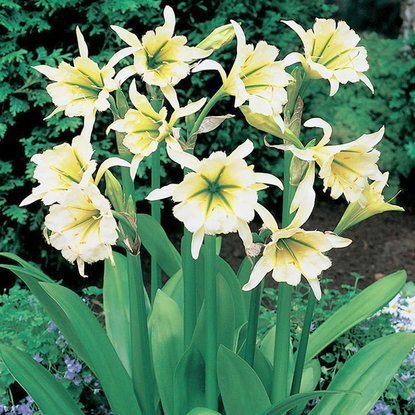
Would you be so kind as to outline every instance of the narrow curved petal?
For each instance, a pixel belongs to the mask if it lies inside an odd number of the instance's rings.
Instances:
[[[251,140],[247,139],[245,142],[240,145],[229,155],[229,159],[232,160],[238,159],[242,159],[248,156],[253,151],[254,147],[254,146]]]
[[[34,194],[32,193],[24,199],[23,200],[19,205],[21,207],[26,206],[38,200],[42,199],[42,194]]]
[[[255,207],[255,211],[258,213],[262,220],[265,226],[270,230],[274,232],[278,231],[278,225],[275,219],[271,213],[264,207],[258,203],[257,203]]]
[[[84,126],[81,132],[81,135],[85,137],[91,137],[93,129],[94,124],[95,122],[96,112],[94,109],[93,111],[86,115],[85,114],[84,121]]]
[[[183,167],[187,167],[192,170],[195,171],[199,168],[200,162],[196,157],[191,154],[187,153],[183,151],[178,151],[175,149],[167,147],[167,151],[170,158],[174,161],[179,164]]]
[[[121,158],[117,157],[111,157],[107,159],[100,165],[100,166],[97,172],[95,180],[95,183],[97,186],[100,180],[107,170],[111,168],[116,166],[125,167],[130,167],[131,165],[129,162]]]
[[[171,37],[173,36],[175,27],[175,15],[174,11],[170,6],[166,6],[164,9],[164,15],[165,23],[163,27],[163,29],[168,36]]]
[[[373,95],[374,93],[374,89],[373,85],[369,79],[365,74],[361,73],[359,75],[360,80],[367,86],[372,93]]]
[[[245,249],[247,249],[253,244],[253,240],[252,233],[249,226],[247,222],[240,219],[237,220],[238,224],[238,233],[240,237],[243,242]]]
[[[134,181],[138,169],[140,164],[144,157],[142,155],[138,155],[138,154],[133,157],[130,168],[130,176],[133,181]]]
[[[307,279],[308,282],[317,300],[320,300],[322,294],[320,284],[318,278],[314,278],[316,279]]]
[[[168,84],[165,86],[160,87],[161,90],[163,94],[175,110],[179,109],[180,106],[178,101],[177,94],[174,88],[171,84]]]
[[[304,60],[304,56],[297,52],[293,52],[289,54],[282,60],[284,67],[290,66],[296,63],[301,62]]]
[[[332,134],[332,128],[329,123],[320,118],[312,118],[308,120],[304,123],[304,127],[310,128],[314,127],[323,129],[323,136],[321,140],[319,141],[318,146],[320,147],[326,145],[329,141]]]
[[[88,57],[88,48],[84,38],[80,30],[79,26],[77,26],[76,29],[76,33],[79,51],[81,57]]]
[[[197,72],[208,70],[214,70],[218,71],[221,77],[223,83],[226,83],[225,82],[227,78],[226,73],[222,66],[217,62],[209,59],[206,59],[192,69],[192,72],[196,73]]]
[[[330,78],[329,79],[330,87],[330,91],[329,95],[332,96],[334,96],[337,92],[339,88],[339,82],[336,78],[332,77]]]
[[[313,210],[315,202],[316,195],[313,187],[315,178],[315,163],[310,163],[305,176],[298,186],[290,207],[290,213],[297,211],[297,212],[290,225],[290,228],[299,228],[307,221],[311,214]]]
[[[120,70],[117,74],[114,80],[116,80],[114,81],[120,85],[121,85],[129,78],[137,73],[134,65],[130,65]]]
[[[307,38],[305,30],[298,24],[295,22],[291,20],[290,21],[282,20],[280,21],[285,24],[291,28],[300,38],[305,45],[307,42]]]
[[[341,248],[349,246],[352,242],[352,240],[348,238],[341,237],[335,234],[330,232],[326,232],[325,235],[332,245],[333,248]]]
[[[205,233],[203,227],[200,228],[200,229],[193,233],[191,245],[191,253],[194,260],[198,259],[200,251],[204,238]]]
[[[110,59],[107,64],[108,67],[113,67],[126,57],[132,54],[136,51],[137,48],[133,47],[129,47],[122,49],[114,54]]]
[[[47,65],[36,65],[38,66],[33,66],[33,69],[48,77],[50,80],[57,81],[59,72],[58,68],[54,68]]]
[[[146,200],[150,200],[151,201],[163,199],[167,198],[172,196],[174,191],[178,185],[176,184],[170,184],[168,185],[158,189],[156,189],[151,192],[147,195]]]
[[[231,19],[231,24],[232,24],[236,35],[237,41],[237,54],[240,54],[244,49],[246,45],[246,40],[245,35],[241,27],[236,21],[232,20]]]
[[[136,35],[123,28],[119,26],[114,25],[110,25],[111,29],[115,31],[120,38],[130,46],[139,47],[141,48],[142,46],[140,41]]]
[[[264,278],[268,272],[272,271],[272,265],[270,261],[265,257],[261,257],[255,265],[251,273],[250,277],[248,281],[242,288],[245,291],[249,291],[253,289],[260,284],[260,283]]]
[[[281,180],[275,176],[271,174],[267,173],[255,173],[255,176],[257,183],[262,183],[267,184],[274,185],[283,190],[283,184]]]
[[[199,100],[191,103],[182,108],[180,108],[174,111],[171,117],[170,122],[171,125],[174,125],[176,121],[180,118],[182,118],[195,113],[199,111],[205,104],[207,99],[203,98]]]

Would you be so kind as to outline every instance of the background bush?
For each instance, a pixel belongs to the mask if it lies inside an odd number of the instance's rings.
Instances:
[[[64,141],[69,141],[80,129],[81,119],[56,116],[46,122],[41,120],[54,109],[45,90],[46,80],[31,67],[40,64],[56,65],[62,60],[69,61],[78,54],[76,49],[75,26],[80,26],[86,38],[91,54],[102,65],[122,45],[108,25],[117,24],[141,34],[161,23],[164,3],[158,0],[101,0],[92,2],[83,0],[0,0],[0,24],[2,28],[2,41],[0,45],[0,103],[2,107],[0,118],[0,220],[2,224],[0,250],[14,251],[27,259],[36,261],[58,276],[66,269],[60,256],[46,246],[40,233],[45,211],[39,202],[25,209],[18,206],[23,197],[30,193],[33,164],[28,162],[31,156]],[[300,49],[301,43],[293,31],[278,22],[282,19],[293,19],[305,27],[310,27],[315,17],[349,17],[349,23],[359,31],[368,50],[371,67],[369,74],[377,93],[373,96],[361,83],[341,88],[334,98],[327,100],[328,83],[320,82],[309,91],[313,104],[312,114],[308,109],[305,116],[319,116],[334,124],[334,140],[340,142],[357,138],[361,133],[378,130],[383,123],[387,126],[385,139],[381,145],[382,153],[381,168],[391,170],[391,192],[395,191],[402,178],[408,177],[414,166],[415,154],[415,142],[413,129],[414,113],[414,61],[409,49],[403,54],[403,41],[397,38],[399,25],[396,1],[359,2],[361,13],[355,14],[353,8],[340,0],[335,4],[320,0],[312,1],[298,0],[292,1],[259,0],[195,1],[188,0],[169,3],[177,10],[177,30],[186,35],[191,44],[196,44],[214,28],[228,22],[230,18],[242,22],[248,41],[253,42],[263,39],[281,48],[280,57],[295,49]],[[239,114],[236,118],[226,122],[220,130],[203,137],[197,151],[203,154],[207,148],[233,148],[247,138],[254,139],[258,150],[252,158],[252,162],[260,162],[262,170],[282,174],[280,154],[263,148],[261,133],[248,127]],[[198,99],[219,86],[219,77],[214,73],[202,73],[180,83],[181,99]],[[103,125],[109,123],[109,114],[99,116],[93,139],[96,143],[97,158],[114,151],[113,135],[105,136]],[[361,20],[362,15],[373,16],[373,9],[364,11],[364,5],[386,11],[387,15],[380,28],[378,19]],[[228,68],[233,61],[234,44],[219,52],[217,58]],[[138,172],[142,178],[136,198],[141,198],[147,192],[146,162]],[[230,99],[216,111],[225,113],[232,110],[232,103]],[[382,33],[361,33],[367,26]],[[180,171],[172,168],[169,178]],[[279,195],[275,194],[270,196],[273,202]]]

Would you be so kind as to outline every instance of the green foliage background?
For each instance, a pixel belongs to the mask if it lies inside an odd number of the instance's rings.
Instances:
[[[0,219],[1,227],[0,250],[13,251],[28,259],[61,269],[61,260],[41,239],[41,228],[45,212],[39,203],[22,209],[17,205],[31,191],[33,164],[28,162],[31,156],[64,141],[68,141],[80,130],[81,119],[56,116],[46,122],[41,120],[54,109],[45,90],[46,82],[31,66],[41,64],[57,65],[62,60],[69,61],[77,55],[75,33],[75,26],[79,25],[85,36],[92,56],[103,65],[121,45],[109,24],[117,24],[141,34],[162,23],[162,10],[165,4],[159,0],[100,0],[96,1],[74,0],[0,0],[1,41],[0,46]],[[365,132],[377,131],[383,123],[386,127],[386,135],[381,146],[382,154],[381,169],[391,171],[391,192],[396,190],[400,180],[410,174],[415,162],[414,103],[415,95],[413,91],[415,61],[409,52],[403,54],[403,40],[387,38],[375,33],[362,33],[363,41],[368,50],[371,68],[369,74],[377,93],[373,96],[362,84],[343,86],[334,98],[328,99],[328,83],[316,82],[309,94],[312,110],[306,109],[305,117],[320,116],[334,125],[334,140],[339,142],[352,140]],[[300,49],[301,43],[295,34],[279,21],[283,19],[293,19],[305,27],[311,27],[315,17],[336,17],[337,6],[322,0],[311,1],[299,0],[227,0],[169,1],[177,13],[177,31],[187,36],[190,44],[196,44],[213,29],[233,19],[242,22],[248,41],[253,42],[263,39],[281,48],[281,58],[291,51]],[[239,114],[235,119],[224,123],[222,128],[200,139],[197,152],[204,153],[208,149],[232,149],[247,138],[254,139],[258,150],[251,160],[261,164],[261,170],[281,174],[282,168],[278,153],[264,149],[261,133],[248,127]],[[218,75],[205,72],[179,84],[182,101],[207,96],[219,85]],[[98,159],[114,150],[113,135],[105,136],[105,127],[109,122],[108,115],[100,115],[93,138]],[[231,65],[234,55],[234,44],[217,53],[217,57],[227,68]],[[145,162],[139,173],[141,180],[138,199],[148,190]],[[217,109],[218,113],[234,112],[230,101]],[[277,194],[271,194],[271,200],[275,201]]]

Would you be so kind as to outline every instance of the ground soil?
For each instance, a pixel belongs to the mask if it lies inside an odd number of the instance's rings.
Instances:
[[[340,288],[342,284],[354,284],[356,278],[350,274],[355,271],[365,277],[359,283],[359,287],[363,288],[381,277],[398,270],[403,269],[407,271],[409,280],[415,281],[415,213],[390,212],[375,216],[348,230],[344,235],[354,241],[348,248],[330,250],[328,255],[332,259],[333,265],[329,270],[325,272],[324,276],[333,279],[333,287]],[[310,219],[304,227],[309,230],[332,230],[341,216],[345,206],[331,202],[324,201],[317,204]],[[236,235],[228,235],[223,239],[222,248],[222,254],[235,269],[243,258],[244,254],[242,245]],[[252,229],[258,229],[260,223],[252,225]]]

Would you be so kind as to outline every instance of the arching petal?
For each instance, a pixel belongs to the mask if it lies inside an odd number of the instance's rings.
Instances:
[[[323,136],[322,138],[317,145],[318,147],[322,147],[328,143],[332,134],[332,128],[329,123],[320,118],[312,118],[308,120],[304,123],[304,127],[310,128],[315,127],[323,129]]]
[[[179,151],[169,146],[166,146],[166,148],[168,155],[172,160],[181,165],[182,168],[187,167],[192,170],[195,171],[199,168],[200,162],[196,157],[191,154],[187,153],[183,151]]]
[[[110,25],[111,29],[115,31],[120,38],[130,46],[139,47],[141,48],[142,46],[140,41],[136,35],[123,28],[119,26],[114,25]]]
[[[283,184],[280,179],[273,175],[268,173],[255,173],[255,178],[257,183],[262,183],[267,184],[274,185],[283,190]]]
[[[209,59],[206,59],[192,69],[192,72],[196,73],[197,72],[208,70],[214,70],[218,71],[221,77],[223,83],[226,83],[225,82],[227,78],[226,73],[222,66],[217,62]]]
[[[110,59],[106,66],[109,67],[113,67],[126,57],[134,53],[137,49],[136,47],[128,47],[123,49],[122,49],[114,54]]]
[[[249,226],[247,222],[242,220],[238,218],[237,220],[238,226],[238,233],[243,242],[245,249],[247,249],[253,244],[253,240],[252,233]]]
[[[175,189],[178,185],[176,184],[170,184],[168,185],[158,189],[156,189],[151,192],[147,195],[146,200],[150,200],[151,201],[163,199],[167,198],[172,196]]]
[[[200,228],[200,229],[193,233],[191,245],[191,252],[193,259],[197,260],[200,252],[200,251],[204,238],[205,233],[203,227]]]
[[[170,122],[169,124],[174,125],[176,121],[180,118],[182,118],[195,113],[199,111],[205,104],[207,99],[203,98],[195,102],[190,103],[184,107],[178,109],[174,111],[171,117]]]
[[[369,79],[365,74],[361,73],[359,75],[360,80],[369,88],[372,93],[373,95],[374,93],[374,89],[373,85]]]
[[[228,157],[229,160],[240,159],[242,159],[246,157],[253,151],[254,147],[254,146],[251,140],[247,139],[247,140],[236,148]]]
[[[273,232],[276,232],[278,229],[278,225],[275,219],[271,213],[264,207],[258,203],[257,203],[255,207],[255,211],[258,213],[266,227]]]
[[[76,33],[79,51],[81,57],[88,57],[88,48],[84,38],[80,30],[79,26],[77,26],[76,29]]]
[[[122,85],[126,80],[132,76],[136,75],[136,73],[137,73],[134,65],[130,65],[130,66],[125,67],[118,72],[114,80],[119,84],[117,85]]]
[[[165,97],[175,110],[179,109],[180,106],[178,101],[177,94],[173,86],[169,84],[165,85],[167,86],[160,87],[160,88],[162,92]]]
[[[100,166],[96,174],[95,181],[95,185],[99,185],[98,184],[100,180],[107,170],[111,168],[116,166],[125,167],[130,167],[131,165],[129,162],[121,158],[117,157],[111,157],[107,159],[100,165]]]
[[[263,256],[258,261],[255,265],[251,273],[250,277],[248,281],[242,288],[245,291],[249,291],[253,289],[260,284],[260,283],[264,278],[268,272],[272,271],[272,264],[270,260]]]

